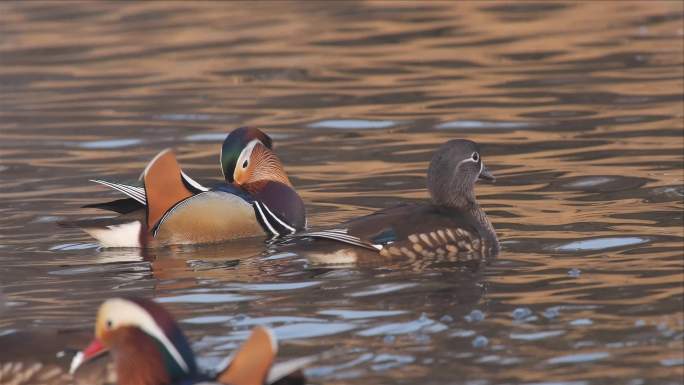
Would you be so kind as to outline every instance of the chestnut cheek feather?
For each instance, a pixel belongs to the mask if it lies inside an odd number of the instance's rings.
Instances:
[[[251,155],[247,178],[245,178],[245,183],[253,183],[262,180],[278,181],[289,186],[292,186],[285,172],[281,162],[274,152],[262,145],[256,145]]]

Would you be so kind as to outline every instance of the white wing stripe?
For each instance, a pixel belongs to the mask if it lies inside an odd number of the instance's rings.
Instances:
[[[122,184],[114,183],[102,180],[90,180],[93,182],[104,185],[120,192],[128,196],[145,205],[146,203],[146,199],[145,192],[143,187],[130,186]]]
[[[289,230],[291,234],[293,234],[297,231],[292,227],[280,219],[269,209],[267,205],[262,203],[263,207],[270,215],[272,217],[282,226]]]
[[[258,201],[254,201],[256,207],[261,218],[264,223],[268,228],[271,233],[275,235],[280,235],[272,226],[269,222],[264,213]]]
[[[139,201],[147,203],[146,202],[146,197],[144,193],[144,191],[136,190],[138,189],[133,189],[126,187],[122,187],[118,190],[129,196]]]
[[[92,180],[95,182],[117,190],[123,192],[127,195],[131,194],[132,195],[139,197],[140,195],[144,195],[144,188],[140,187],[132,186],[121,184],[100,180]]]
[[[181,175],[184,181],[191,185],[193,187],[201,191],[208,191],[209,189],[203,186],[193,179],[186,174],[181,170]]]
[[[301,234],[301,237],[306,237],[325,238],[351,244],[362,247],[375,250],[381,250],[384,246],[369,243],[364,241],[357,237],[341,233],[337,231],[321,231],[317,232],[310,232]]]
[[[146,198],[145,194],[144,189],[140,188],[140,189],[135,188],[131,188],[127,186],[126,187],[122,187],[122,191],[129,194],[129,195],[133,197],[134,196],[141,200],[146,201]]]

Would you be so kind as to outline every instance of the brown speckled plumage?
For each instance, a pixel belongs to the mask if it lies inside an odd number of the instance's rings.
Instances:
[[[384,248],[379,251],[380,255],[388,257],[393,256],[402,256],[411,259],[416,259],[420,257],[431,258],[437,256],[441,259],[447,261],[456,262],[461,258],[472,259],[472,255],[477,253],[482,252],[480,246],[486,243],[471,233],[458,228],[445,228],[427,233],[416,233],[408,236],[408,242],[404,241],[400,243],[407,246],[398,246],[394,243],[388,248]]]
[[[54,365],[44,365],[40,363],[10,362],[0,364],[0,384],[7,385],[51,385],[55,384],[62,385],[75,384],[73,377],[59,367]]]

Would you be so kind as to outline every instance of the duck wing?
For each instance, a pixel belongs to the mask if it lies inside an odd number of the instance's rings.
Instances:
[[[105,186],[120,192],[137,202],[143,205],[147,205],[147,198],[144,184],[142,181],[130,182],[117,182],[100,179],[92,179],[91,182],[97,183]],[[186,189],[192,193],[196,194],[210,190],[196,181],[179,169],[181,180]],[[110,208],[102,207],[102,204],[96,204],[85,206],[83,207]]]
[[[344,223],[339,228],[301,233],[297,236],[332,240],[376,251],[386,257],[407,257],[413,259],[420,257],[440,257],[447,260],[457,260],[464,255],[474,257],[484,254],[485,238],[480,234],[467,213],[458,210],[423,204],[409,204],[378,211],[370,215],[354,219]]]

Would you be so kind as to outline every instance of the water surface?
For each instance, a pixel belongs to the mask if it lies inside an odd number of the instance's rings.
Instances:
[[[338,348],[338,353],[308,370],[313,383],[356,384],[679,384],[684,374],[683,261],[683,36],[681,2],[494,3],[324,2],[284,3],[76,3],[2,2],[0,16],[0,335],[62,331],[90,333],[97,305],[112,294],[156,297],[176,314],[206,366],[229,354],[254,325],[269,325],[283,342],[280,354],[286,359]],[[100,250],[83,232],[57,227],[57,222],[100,213],[80,207],[117,196],[87,179],[133,180],[158,151],[173,146],[185,171],[201,180],[221,178],[216,160],[225,133],[241,125],[260,126],[272,135],[289,175],[307,204],[310,226],[322,227],[403,202],[426,199],[424,172],[433,149],[450,138],[465,137],[481,143],[484,160],[497,177],[496,185],[478,185],[477,194],[503,241],[499,259],[477,273],[447,265],[414,270],[401,265],[327,267],[310,265],[304,257],[250,240],[232,245],[162,250],[145,255],[133,250]],[[66,332],[61,339],[45,338],[39,343],[2,346],[0,361],[24,356],[49,360],[66,345],[76,346],[83,341]]]

